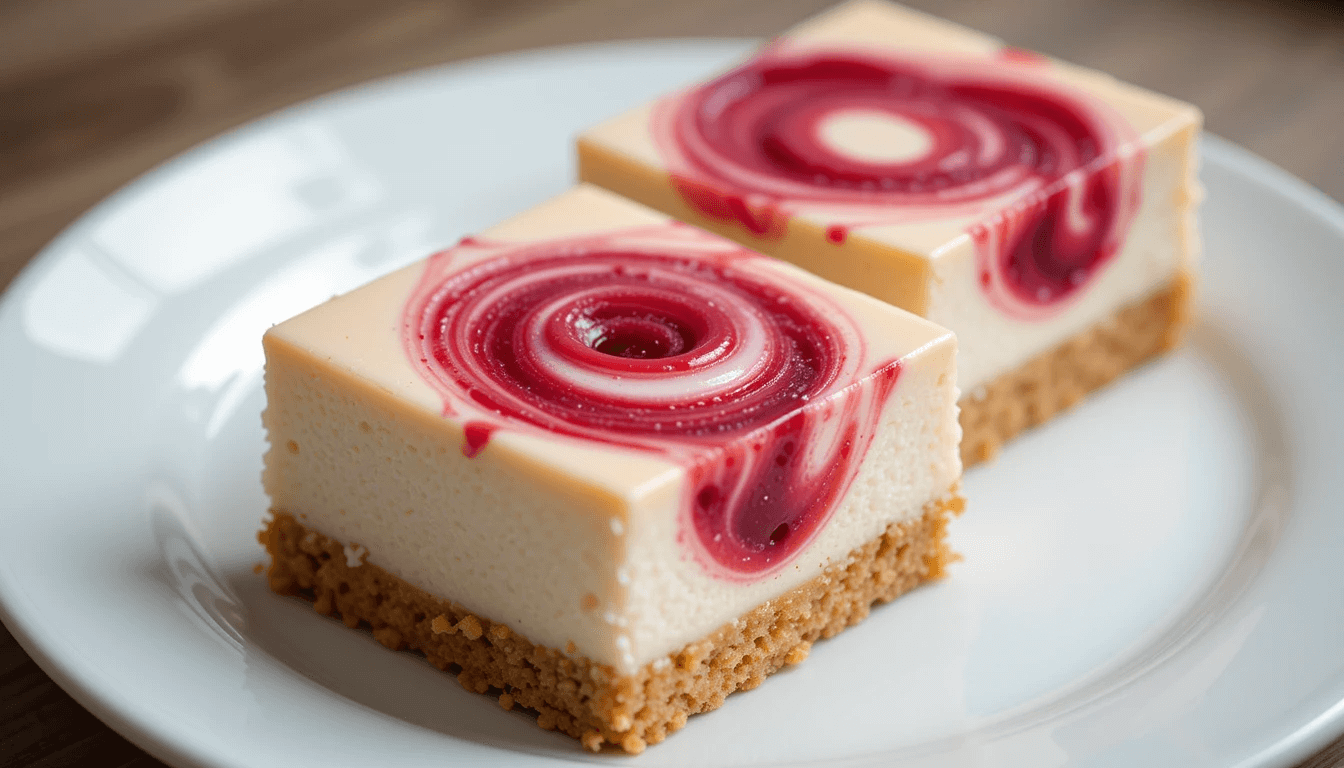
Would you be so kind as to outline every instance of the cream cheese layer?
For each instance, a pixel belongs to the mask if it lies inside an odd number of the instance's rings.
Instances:
[[[268,335],[267,488],[275,505],[327,535],[365,548],[373,562],[422,588],[511,626],[537,643],[574,651],[627,672],[704,634],[802,581],[949,491],[958,476],[954,338],[930,323],[592,188],[582,186],[477,237],[275,327]]]
[[[790,31],[729,71],[599,125],[580,137],[580,176],[831,279],[928,317],[959,334],[963,390],[988,382],[1169,284],[1194,267],[1193,209],[1199,198],[1192,157],[1201,116],[1194,108],[1096,73],[1003,45],[991,37],[883,2],[864,0],[843,5]]]

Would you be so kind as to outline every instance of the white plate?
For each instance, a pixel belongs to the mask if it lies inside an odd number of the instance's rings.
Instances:
[[[0,307],[0,472],[5,520],[0,540],[0,604],[6,624],[41,666],[92,712],[168,763],[225,766],[352,764],[525,766],[627,757],[595,756],[472,693],[411,654],[394,654],[295,601],[271,596],[252,567],[264,558],[253,538],[267,503],[260,489],[261,332],[270,324],[562,190],[572,177],[570,139],[580,127],[717,68],[745,49],[742,41],[628,43],[537,52],[449,67],[324,98],[222,137],[152,173],[93,210],[51,245],[15,283]],[[1286,765],[1317,750],[1344,727],[1344,493],[1341,483],[1344,211],[1316,191],[1245,152],[1213,138],[1205,142],[1207,277],[1201,292],[1202,319],[1188,349],[1134,374],[966,477],[970,509],[952,531],[965,558],[946,581],[903,598],[814,652],[808,662],[729,702],[631,762],[646,766],[828,764],[1185,766]]]

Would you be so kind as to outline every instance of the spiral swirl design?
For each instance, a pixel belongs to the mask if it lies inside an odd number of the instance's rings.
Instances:
[[[1042,65],[1017,59],[894,58],[852,52],[788,51],[777,47],[715,80],[657,105],[654,132],[685,201],[708,217],[737,222],[759,237],[782,236],[787,218],[803,206],[832,218],[827,239],[843,243],[847,227],[977,216],[970,230],[978,245],[981,282],[995,304],[1012,315],[1038,316],[1075,293],[1119,248],[1138,203],[1137,155],[1126,123],[1102,104],[1040,74]],[[827,139],[826,126],[843,115],[889,122],[914,135],[911,151],[886,157],[858,154]]]
[[[659,241],[641,233],[520,245],[469,245],[433,257],[403,316],[407,355],[423,378],[444,395],[445,409],[467,422],[468,456],[479,452],[493,429],[524,429],[658,453],[686,466],[690,482],[684,519],[697,551],[729,575],[748,578],[779,566],[815,533],[850,480],[874,427],[848,412],[839,420],[808,415],[807,405],[854,376],[864,349],[856,328],[825,297],[752,268],[764,259],[688,227],[661,226]]]

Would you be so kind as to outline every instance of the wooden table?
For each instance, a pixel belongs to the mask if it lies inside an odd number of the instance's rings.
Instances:
[[[47,241],[93,204],[142,172],[219,132],[294,102],[349,85],[418,67],[525,48],[620,38],[683,36],[768,36],[831,4],[831,0],[574,0],[565,3],[536,0],[309,0],[5,0],[0,3],[0,287],[4,287]],[[996,34],[1011,43],[1108,71],[1120,77],[1196,103],[1205,111],[1208,127],[1287,168],[1340,200],[1344,193],[1344,6],[1321,0],[910,0],[910,4]],[[90,763],[144,766],[161,765],[108,729],[57,687],[0,627],[0,766],[53,766]],[[1343,738],[1302,765],[1320,768],[1344,764]]]

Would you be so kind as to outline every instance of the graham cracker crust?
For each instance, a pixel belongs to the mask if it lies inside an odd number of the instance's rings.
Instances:
[[[595,752],[608,743],[635,754],[685,725],[688,716],[716,709],[733,692],[755,688],[780,668],[803,661],[816,640],[830,637],[866,618],[873,603],[885,603],[921,584],[941,577],[956,556],[945,546],[945,528],[952,514],[961,512],[964,502],[954,490],[947,498],[929,505],[919,519],[892,526],[818,577],[780,597],[763,604],[698,641],[625,677],[580,655],[533,644],[510,629],[417,588],[369,563],[349,567],[343,543],[309,530],[290,514],[278,510],[257,537],[272,557],[267,579],[273,592],[310,599],[318,613],[341,618],[348,627],[368,626],[376,639],[391,650],[420,650],[437,669],[456,672],[459,682],[471,692],[497,694],[502,707],[535,710],[540,728],[563,731]]]
[[[1115,315],[997,379],[962,396],[959,403],[962,431],[961,453],[964,468],[995,457],[1001,446],[1026,429],[1042,424],[1131,369],[1179,345],[1192,313],[1192,280],[1184,273],[1168,286],[1139,301],[1121,308]]]

